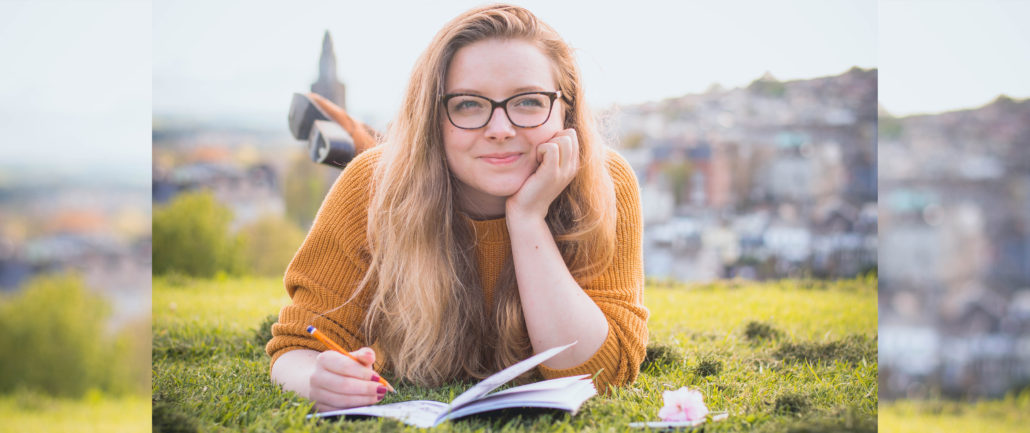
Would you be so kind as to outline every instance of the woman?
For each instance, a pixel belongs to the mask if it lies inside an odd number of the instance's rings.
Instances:
[[[600,390],[634,381],[644,355],[648,312],[642,304],[642,230],[637,183],[626,161],[599,142],[570,49],[551,28],[519,6],[495,5],[470,10],[446,24],[416,63],[401,110],[381,144],[350,162],[328,194],[308,236],[287,269],[284,283],[293,303],[282,310],[266,350],[272,358],[271,376],[275,382],[316,402],[316,409],[325,410],[372,404],[382,399],[386,390],[377,383],[377,370],[420,385],[434,386],[453,379],[481,379],[535,353],[575,341],[575,345],[539,366],[537,373],[546,378],[601,372],[594,380]],[[328,350],[304,331],[312,323],[358,357],[360,363]]]

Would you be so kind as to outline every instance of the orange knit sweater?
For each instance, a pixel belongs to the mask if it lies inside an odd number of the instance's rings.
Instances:
[[[371,291],[363,291],[355,300],[336,310],[329,312],[347,301],[368,269],[369,259],[366,232],[373,171],[382,154],[381,149],[371,149],[360,154],[347,165],[326,197],[305,240],[288,267],[283,281],[293,303],[281,309],[278,322],[271,327],[273,337],[265,347],[273,363],[286,351],[304,348],[323,352],[326,347],[306,333],[305,328],[313,324],[348,350],[355,350],[366,345],[360,327],[366,313],[360,306],[369,304]],[[608,320],[609,332],[604,344],[590,359],[575,367],[559,370],[541,366],[537,367],[544,378],[550,378],[601,372],[594,381],[598,389],[633,383],[644,358],[648,334],[646,324],[650,312],[643,306],[642,223],[637,180],[627,162],[614,151],[608,151],[608,165],[613,181],[617,203],[617,243],[613,261],[603,273],[583,286],[583,290],[595,301]],[[471,220],[476,227],[478,267],[486,302],[492,303],[494,285],[511,250],[505,218],[482,221]],[[379,358],[385,355],[376,350]]]

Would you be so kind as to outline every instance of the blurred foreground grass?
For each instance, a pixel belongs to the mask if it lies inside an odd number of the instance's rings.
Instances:
[[[110,397],[92,393],[81,399],[59,399],[31,393],[15,393],[0,397],[0,432],[80,433],[103,432],[111,432],[115,433],[148,431],[151,415],[151,402],[144,396]]]
[[[1030,432],[1030,390],[1026,390],[1018,395],[1011,395],[1003,399],[972,402],[902,400],[881,403],[879,419],[880,431],[887,433],[959,433],[980,432]]]
[[[587,401],[576,416],[550,414],[466,419],[443,424],[437,431],[538,431],[622,431],[629,422],[656,420],[664,391],[686,386],[701,390],[710,409],[730,411],[730,419],[710,425],[705,431],[877,431],[876,279],[865,278],[840,281],[723,282],[706,285],[648,285],[644,300],[651,312],[648,357],[635,384]],[[288,300],[279,278],[196,280],[175,277],[153,279],[153,377],[154,431],[213,431],[236,430],[261,431],[422,431],[387,419],[323,422],[304,420],[310,403],[269,383],[269,360],[263,351],[273,317]],[[388,396],[384,403],[414,399],[448,401],[471,384],[455,383],[432,389],[394,382],[400,392]]]

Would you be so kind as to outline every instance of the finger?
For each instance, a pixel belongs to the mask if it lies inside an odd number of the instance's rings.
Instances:
[[[560,157],[558,144],[553,141],[549,141],[541,144],[537,147],[538,159],[540,163],[538,170],[546,166],[552,166],[557,167],[558,163],[558,158]]]
[[[576,152],[579,146],[577,134],[574,128],[569,128],[558,131],[552,139],[555,143],[559,144],[559,166],[565,170],[575,162]]]
[[[361,380],[356,378],[337,375],[328,371],[316,369],[310,379],[310,384],[312,389],[320,389],[339,394],[353,395],[374,396],[378,394],[385,394],[386,387],[377,382]]]
[[[339,375],[348,376],[364,380],[378,380],[378,375],[370,368],[341,354],[334,351],[327,351],[320,354],[316,357],[316,367],[320,367],[328,371]]]
[[[368,347],[364,347],[360,349],[350,353],[354,356],[364,365],[368,367],[372,367],[376,359],[374,350]]]
[[[316,401],[320,411],[333,410],[338,409],[372,405],[381,400],[380,395],[364,395],[344,394],[332,392],[328,390],[317,388],[313,388],[310,396],[312,400]]]
[[[581,146],[577,135],[573,131],[572,138],[572,145],[569,152],[570,160],[566,167],[574,173],[578,170],[580,162],[581,154]]]
[[[571,134],[576,134],[576,130],[571,128],[567,129],[564,129],[554,133],[546,142],[548,141],[557,143],[559,138],[568,136]],[[544,153],[545,151],[541,153],[542,149],[539,145],[537,148],[537,162],[539,163],[544,160]]]
[[[559,151],[560,159],[559,164],[562,169],[568,169],[572,164],[576,145],[574,136],[563,136],[559,141],[560,153]]]

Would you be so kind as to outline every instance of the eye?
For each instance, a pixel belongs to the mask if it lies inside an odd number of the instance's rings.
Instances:
[[[517,99],[513,102],[516,107],[529,108],[541,108],[545,106],[545,100],[542,96],[538,95],[528,95]]]
[[[467,111],[473,111],[482,109],[485,105],[483,102],[475,98],[462,98],[454,98],[451,102],[451,109],[458,112]]]

